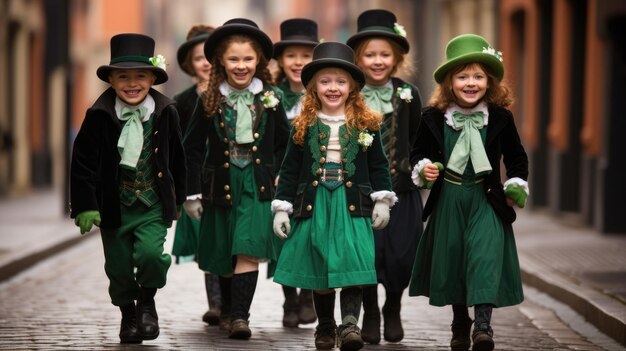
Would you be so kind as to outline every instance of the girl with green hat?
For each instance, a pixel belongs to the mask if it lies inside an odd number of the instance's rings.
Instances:
[[[400,314],[402,293],[408,286],[417,247],[423,227],[421,217],[423,207],[420,192],[411,180],[411,165],[409,159],[411,148],[415,140],[420,119],[422,104],[419,90],[414,86],[395,76],[400,70],[408,71],[410,67],[407,57],[409,46],[405,32],[393,13],[382,9],[364,11],[357,19],[358,32],[346,41],[355,51],[356,63],[364,71],[366,84],[362,90],[366,102],[370,107],[383,115],[381,130],[382,142],[389,160],[393,189],[400,200],[391,213],[390,224],[383,230],[374,231],[376,250],[376,268],[378,281],[385,288],[385,302],[382,309],[384,321],[384,339],[390,342],[400,342],[404,336]],[[381,314],[378,304],[378,285],[363,287],[363,306],[364,312],[362,334],[364,341],[377,345],[380,341]]]
[[[507,108],[512,102],[509,91],[502,82],[504,71],[501,52],[497,51],[483,38],[477,35],[467,34],[453,38],[446,47],[446,60],[433,74],[438,85],[422,115],[422,120],[411,156],[414,166],[412,178],[416,185],[432,188],[424,209],[423,219],[428,221],[417,251],[409,292],[411,296],[427,296],[431,305],[439,306],[452,305],[453,312],[451,349],[458,350],[491,351],[494,347],[491,319],[492,309],[521,303],[523,299],[520,270],[512,226],[516,216],[513,206],[524,207],[528,189],[528,159],[519,137],[512,114]],[[500,173],[502,159],[509,179],[502,185]],[[474,306],[474,322],[469,317],[468,306]]]

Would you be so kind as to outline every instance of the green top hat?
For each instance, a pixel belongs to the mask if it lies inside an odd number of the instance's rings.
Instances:
[[[281,40],[275,43],[273,56],[275,58],[279,57],[287,46],[294,45],[301,45],[314,47],[319,44],[317,23],[309,19],[296,18],[283,21],[280,26],[281,36]]]
[[[177,53],[177,60],[179,65],[183,71],[188,74],[193,76],[194,74],[193,72],[189,72],[187,68],[185,68],[184,63],[188,54],[197,44],[205,42],[213,30],[208,29],[205,31],[200,31],[189,37],[187,39],[184,43],[179,46]]]
[[[403,49],[404,53],[408,53],[410,48],[409,43],[406,38],[406,33],[403,26],[399,25],[395,15],[389,11],[381,9],[366,10],[358,16],[357,23],[357,33],[350,37],[347,41],[347,45],[354,50],[360,41],[367,38],[376,37],[382,37],[394,41]]]
[[[261,31],[256,23],[248,19],[242,18],[235,18],[225,22],[224,24],[211,33],[205,42],[204,51],[206,57],[212,65],[214,62],[214,51],[222,40],[229,36],[238,34],[247,35],[258,41],[262,49],[263,55],[268,61],[272,58],[273,48],[273,44],[270,38],[262,31]]]
[[[302,70],[301,77],[302,82],[306,86],[313,77],[316,72],[324,68],[335,67],[346,70],[359,85],[361,89],[365,84],[365,78],[363,73],[359,67],[354,64],[354,52],[348,45],[337,42],[325,42],[319,44],[314,48],[312,61],[305,65]]]
[[[108,83],[111,70],[116,69],[145,69],[150,70],[157,76],[154,85],[162,84],[168,80],[168,76],[165,70],[165,61],[158,60],[154,53],[155,42],[151,37],[141,34],[125,33],[113,36],[110,41],[111,60],[109,65],[102,65],[97,70],[97,76],[102,80]]]
[[[504,69],[502,55],[501,51],[496,51],[483,37],[473,34],[464,34],[456,37],[449,41],[446,48],[446,62],[437,68],[434,74],[435,82],[441,83],[449,71],[460,65],[471,63],[480,63],[486,66],[487,68],[498,80],[502,80],[504,73]]]

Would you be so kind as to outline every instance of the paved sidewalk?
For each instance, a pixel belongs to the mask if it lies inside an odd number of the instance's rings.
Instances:
[[[600,330],[620,343],[626,345],[626,239],[626,235],[605,235],[583,226],[572,225],[541,212],[526,210],[518,211],[518,219],[514,225],[524,283],[546,293],[574,309]],[[81,240],[81,235],[70,219],[63,214],[63,206],[60,193],[53,191],[43,191],[18,199],[0,199],[0,282],[9,278]]]

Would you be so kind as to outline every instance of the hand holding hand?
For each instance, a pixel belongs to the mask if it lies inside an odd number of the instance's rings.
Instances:
[[[524,208],[526,203],[527,197],[528,196],[523,187],[515,183],[510,183],[512,184],[508,184],[504,191],[508,201],[509,199],[520,208]]]
[[[376,201],[373,208],[372,217],[372,228],[375,230],[379,230],[384,229],[387,225],[389,221],[390,217],[390,213],[389,204],[385,201]]]
[[[201,199],[196,199],[192,200],[186,200],[183,204],[184,209],[191,218],[196,220],[200,220],[202,216],[203,210]]]
[[[281,239],[286,239],[290,231],[290,221],[288,213],[285,211],[277,211],[274,216],[273,225],[273,230],[276,236],[277,236]]]
[[[84,234],[92,230],[93,225],[99,226],[101,222],[101,219],[99,211],[91,210],[93,211],[85,211],[78,214],[75,219],[75,223],[80,229],[81,234]]]
[[[439,176],[440,172],[445,168],[440,162],[435,162],[433,163],[429,163],[425,165],[420,174],[423,179],[424,183],[424,188],[431,189],[434,183]]]

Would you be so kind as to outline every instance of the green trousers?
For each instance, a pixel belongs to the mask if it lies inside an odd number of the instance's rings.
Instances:
[[[129,207],[121,205],[121,219],[122,225],[116,229],[102,229],[101,234],[105,258],[105,271],[109,280],[109,294],[113,305],[122,306],[132,302],[137,299],[139,287],[162,288],[166,283],[167,272],[171,264],[171,256],[163,251],[166,238],[167,230],[171,225],[171,221],[163,221],[162,208],[160,202],[148,208],[142,203],[137,201]]]

